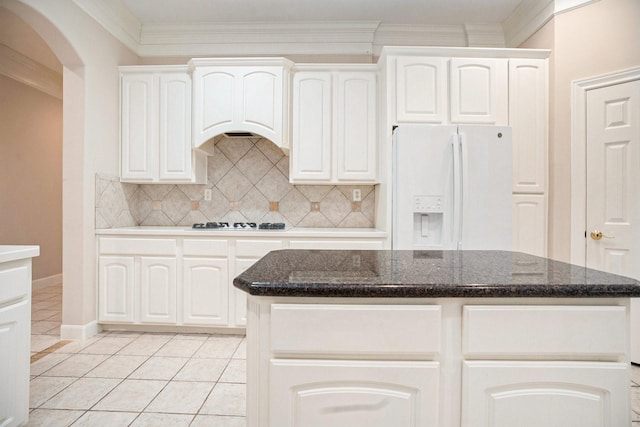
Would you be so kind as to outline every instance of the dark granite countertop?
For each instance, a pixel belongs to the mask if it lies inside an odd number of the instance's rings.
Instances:
[[[358,250],[277,250],[268,254],[247,270],[234,279],[234,286],[252,295],[265,296],[326,297],[396,297],[400,298],[443,297],[640,297],[640,283],[636,280],[591,269],[516,252],[500,251],[380,251]]]

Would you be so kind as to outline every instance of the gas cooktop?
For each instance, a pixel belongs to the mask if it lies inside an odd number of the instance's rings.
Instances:
[[[285,223],[262,223],[258,224],[254,222],[236,222],[232,223],[226,222],[208,222],[204,223],[197,223],[193,224],[192,229],[213,230],[285,230]]]

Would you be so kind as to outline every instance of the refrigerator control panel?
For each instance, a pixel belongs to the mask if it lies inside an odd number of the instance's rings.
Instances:
[[[419,195],[413,197],[413,209],[414,213],[444,213],[444,207],[443,196],[429,196]]]

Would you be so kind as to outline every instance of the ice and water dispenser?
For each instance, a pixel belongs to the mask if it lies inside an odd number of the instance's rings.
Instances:
[[[438,196],[416,195],[413,198],[413,227],[414,245],[421,246],[430,245],[442,245],[443,241],[443,232],[444,196],[440,195]]]

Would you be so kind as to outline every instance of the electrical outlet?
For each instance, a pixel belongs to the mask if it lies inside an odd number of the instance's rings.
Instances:
[[[204,192],[204,200],[207,201],[211,201],[212,197],[212,190],[210,189],[205,189]]]
[[[356,202],[360,202],[361,200],[361,190],[359,189],[353,189],[352,192],[352,201]]]

